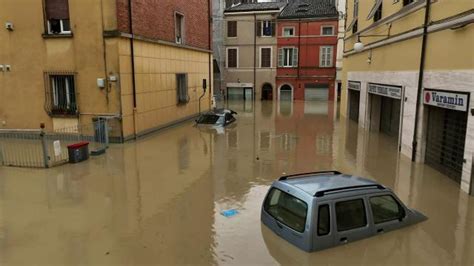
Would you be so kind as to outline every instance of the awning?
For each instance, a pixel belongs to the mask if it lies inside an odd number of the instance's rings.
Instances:
[[[367,18],[367,20],[369,20],[373,18],[376,12],[379,8],[381,5],[383,0],[375,0],[375,1],[374,5],[369,13],[369,14]]]

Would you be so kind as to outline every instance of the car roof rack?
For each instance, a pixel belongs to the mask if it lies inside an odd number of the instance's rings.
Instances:
[[[377,184],[372,184],[368,185],[364,185],[350,186],[338,188],[324,190],[316,192],[314,196],[317,197],[321,197],[328,193],[345,192],[343,191],[358,189],[365,188],[369,188],[386,189],[383,185]]]
[[[288,180],[286,179],[293,178],[300,178],[309,176],[314,175],[323,175],[327,174],[336,175],[341,175],[342,173],[338,171],[332,170],[328,170],[330,171],[321,171],[304,173],[288,175],[283,176],[279,178],[279,181]]]

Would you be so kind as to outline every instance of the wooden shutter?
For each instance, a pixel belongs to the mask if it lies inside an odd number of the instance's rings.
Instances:
[[[227,37],[237,37],[237,21],[228,21],[227,24]]]
[[[275,21],[272,21],[271,23],[271,27],[272,35],[270,36],[275,36],[276,30],[276,25]]]
[[[230,68],[236,68],[237,66],[237,49],[228,49],[227,52],[227,60],[228,58],[227,67]]]
[[[261,51],[261,67],[267,67],[265,68],[271,67],[271,48],[262,48]]]
[[[45,0],[45,8],[47,19],[69,19],[69,15],[68,0]]]
[[[284,50],[283,48],[279,48],[278,51],[278,65],[279,67],[283,67],[284,55]]]
[[[298,65],[298,48],[293,48],[293,60],[292,65],[293,67],[297,67]]]
[[[262,28],[262,21],[256,21],[257,25],[256,23],[256,30],[257,36],[261,37],[259,36],[261,36]]]

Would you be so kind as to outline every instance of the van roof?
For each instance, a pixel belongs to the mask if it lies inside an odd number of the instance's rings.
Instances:
[[[341,174],[335,171],[335,174],[329,173],[312,173],[297,175],[293,175],[286,179],[281,178],[280,181],[298,188],[311,195],[317,197],[322,196],[326,193],[338,191],[342,191],[347,189],[356,188],[373,187],[371,188],[385,189],[382,185],[372,180],[356,176]]]

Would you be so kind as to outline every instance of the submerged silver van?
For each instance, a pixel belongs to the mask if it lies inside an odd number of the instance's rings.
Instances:
[[[261,219],[264,224],[277,234],[296,246],[308,252],[320,250],[354,241],[417,223],[427,219],[424,215],[417,211],[406,207],[391,190],[371,180],[350,175],[346,175],[336,171],[326,171],[284,176],[273,183],[266,196],[261,211]]]

